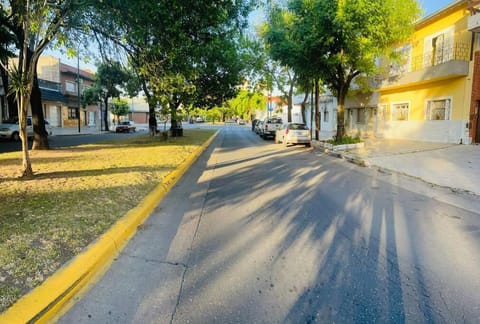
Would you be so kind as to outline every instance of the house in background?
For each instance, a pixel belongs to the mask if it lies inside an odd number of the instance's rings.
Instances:
[[[149,113],[149,106],[144,97],[137,96],[139,97],[127,98],[121,98],[127,101],[130,108],[127,116],[124,116],[123,119],[132,121],[137,124],[144,125],[148,125]]]
[[[80,80],[80,95],[84,89],[92,85],[94,80],[94,72],[87,70],[79,70],[75,67],[62,63],[60,59],[50,56],[41,56],[37,66],[37,70],[42,97],[45,118],[49,121],[52,126],[61,127],[76,127],[80,121],[80,126],[100,127],[100,111],[98,105],[90,105],[85,108],[81,106],[81,97],[78,96],[78,75]],[[76,112],[79,111],[79,116]]]
[[[330,139],[336,134],[337,120],[337,101],[335,97],[329,94],[323,94],[319,96],[320,131],[320,139],[323,140]],[[296,122],[298,123],[305,122],[308,127],[313,131],[315,130],[315,109],[312,103],[314,100],[311,95],[308,96],[305,103],[305,121],[303,121],[301,109],[302,103],[305,98],[305,94],[303,94],[293,96],[292,118],[292,122]],[[281,115],[284,122],[287,123],[288,111],[288,104],[284,103],[282,106]]]
[[[62,109],[62,119],[64,127],[78,126],[78,117],[80,117],[80,122],[81,126],[88,126],[93,127],[98,124],[99,118],[99,110],[98,105],[90,105],[83,108],[81,104],[81,95],[85,89],[91,86],[94,81],[94,72],[87,70],[79,70],[76,68],[60,62],[60,81],[62,85],[63,93],[66,99],[66,109]],[[80,81],[80,91],[78,91],[78,78]],[[80,107],[80,116],[77,116],[78,107]],[[80,99],[78,95],[80,92]]]
[[[39,79],[39,85],[41,93],[44,117],[48,120],[51,126],[58,127],[62,127],[62,121],[61,117],[62,109],[65,105],[66,100],[62,93],[61,89],[62,89],[61,83],[49,81],[43,79]]]
[[[374,130],[377,135],[390,138],[453,143],[471,143],[475,132],[471,130],[470,113],[472,101],[473,55],[474,51],[479,49],[478,36],[467,29],[469,13],[467,0],[455,2],[417,22],[415,26],[415,31],[409,42],[398,47],[403,59],[400,63],[390,63],[388,73],[382,80],[377,90],[378,109],[372,113],[375,117]],[[359,116],[366,120],[371,116]]]

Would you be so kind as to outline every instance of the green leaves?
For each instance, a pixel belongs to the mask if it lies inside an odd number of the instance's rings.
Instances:
[[[118,117],[126,115],[129,111],[130,108],[128,104],[125,100],[117,98],[115,98],[111,101],[110,108],[111,113]]]

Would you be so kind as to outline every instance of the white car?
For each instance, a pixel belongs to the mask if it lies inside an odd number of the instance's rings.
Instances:
[[[284,124],[282,128],[276,131],[275,136],[275,143],[282,143],[286,146],[289,144],[302,144],[310,148],[311,142],[311,136],[310,131],[306,124],[302,123],[288,123]]]
[[[0,124],[0,138],[9,139],[14,141],[18,141],[20,140],[19,131],[19,126],[18,122],[16,123],[8,123]],[[33,137],[33,126],[31,117],[27,117],[27,137]],[[45,127],[48,135],[52,135],[52,129],[48,121],[46,119],[45,122]]]

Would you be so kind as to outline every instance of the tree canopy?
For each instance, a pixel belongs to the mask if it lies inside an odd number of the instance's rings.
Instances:
[[[386,56],[392,56],[394,45],[408,38],[413,31],[414,23],[419,17],[420,11],[417,1],[413,0],[289,0],[286,7],[275,8],[268,25],[269,33],[266,39],[270,46],[271,55],[283,64],[291,67],[302,76],[308,75],[321,80],[337,98],[337,138],[343,137],[344,131],[344,106],[347,93],[356,77],[361,76],[369,77],[379,72],[377,59]]]

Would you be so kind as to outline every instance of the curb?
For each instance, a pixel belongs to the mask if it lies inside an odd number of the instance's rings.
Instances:
[[[316,148],[324,153],[336,158],[343,159],[349,162],[357,165],[363,167],[371,167],[370,163],[366,160],[356,155],[354,155],[341,151],[333,151],[327,148],[325,148],[320,146]]]
[[[189,168],[213,141],[217,137],[219,130],[207,140],[207,141],[188,156],[178,167],[168,174],[156,188],[142,200],[138,206],[130,210],[105,233],[87,247],[85,251],[75,257],[51,276],[43,283],[21,298],[13,305],[0,315],[0,323],[43,323],[51,321],[61,310],[69,304],[73,305],[72,298],[79,293],[85,293],[108,269],[114,259],[122,250],[137,231],[137,227],[147,219],[151,212]]]

